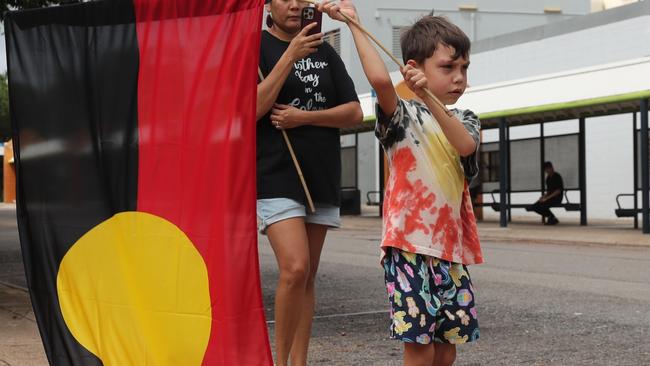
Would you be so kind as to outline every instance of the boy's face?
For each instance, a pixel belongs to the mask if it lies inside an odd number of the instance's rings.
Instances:
[[[454,48],[439,43],[433,55],[425,60],[422,70],[427,78],[429,88],[432,92],[440,101],[446,105],[454,105],[464,92],[467,86],[467,71],[470,63],[468,59],[462,56],[455,60],[452,58],[455,52]]]

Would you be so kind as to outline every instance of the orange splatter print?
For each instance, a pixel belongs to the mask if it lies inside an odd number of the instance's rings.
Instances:
[[[413,252],[416,248],[408,240],[406,236],[418,230],[422,230],[428,233],[428,229],[422,218],[422,212],[435,210],[434,203],[436,198],[419,179],[412,184],[407,175],[416,168],[416,160],[411,150],[407,148],[396,150],[392,160],[393,174],[386,190],[386,199],[384,203],[385,221],[390,221],[398,215],[403,215],[404,227],[388,225],[389,229],[385,234],[384,241],[384,246],[393,246]]]
[[[382,247],[394,247],[408,252],[422,254],[457,263],[474,264],[483,262],[479,239],[468,187],[460,157],[450,144],[443,144],[426,131],[440,132],[440,128],[426,109],[416,111],[416,106],[401,101],[399,107],[402,112],[394,114],[415,123],[407,124],[409,133],[398,140],[392,141],[387,145],[382,142],[390,160],[390,176],[387,183],[384,199],[384,213]],[[462,175],[458,177],[439,173],[435,166],[449,167],[449,171]],[[403,125],[391,120],[392,128],[402,128]],[[444,189],[452,190],[451,194]]]

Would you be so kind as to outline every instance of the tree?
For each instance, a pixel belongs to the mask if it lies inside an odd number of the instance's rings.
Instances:
[[[75,2],[77,1],[63,0],[0,0],[0,17],[4,20],[4,13],[9,10],[29,9],[33,8],[37,8],[60,4],[65,3]]]
[[[8,91],[7,74],[0,74],[0,142],[3,142],[11,138],[11,126],[9,110],[9,102]]]
[[[0,0],[0,21],[4,20],[4,15],[6,11],[39,8],[62,4],[81,2],[86,0]],[[3,142],[11,138],[11,126],[9,110],[8,84],[7,79],[7,74],[0,74],[0,142]]]

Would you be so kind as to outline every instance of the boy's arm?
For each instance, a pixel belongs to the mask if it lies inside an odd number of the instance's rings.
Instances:
[[[397,108],[398,98],[388,71],[384,62],[371,42],[361,30],[352,24],[348,24],[352,33],[355,43],[362,65],[364,71],[370,84],[377,94],[378,104],[385,115],[392,116]],[[319,11],[325,12],[333,19],[346,22],[346,19],[337,12],[341,11],[358,22],[359,20],[352,1],[346,0],[341,0],[338,5],[326,0],[317,5]]]
[[[478,159],[478,148],[480,144],[481,137],[480,132],[481,128],[481,124],[478,116],[469,110],[461,110],[455,109],[454,112],[457,118],[462,121],[464,127],[474,141],[476,148],[474,153],[464,157],[461,157],[461,161],[466,178],[470,182],[475,179],[479,172]]]
[[[476,152],[477,145],[474,140],[457,117],[448,115],[446,110],[430,99],[424,91],[424,88],[428,85],[426,77],[422,71],[414,67],[410,60],[404,68],[403,74],[407,85],[426,105],[438,122],[446,137],[462,157],[466,157]]]

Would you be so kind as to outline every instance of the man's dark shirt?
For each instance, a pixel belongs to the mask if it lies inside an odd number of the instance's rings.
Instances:
[[[549,200],[549,203],[553,204],[557,204],[561,203],[564,191],[563,179],[559,173],[555,172],[553,175],[547,176],[546,180],[547,194],[551,194],[557,190],[561,191],[559,195],[554,197]]]

